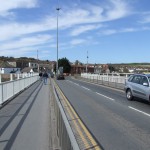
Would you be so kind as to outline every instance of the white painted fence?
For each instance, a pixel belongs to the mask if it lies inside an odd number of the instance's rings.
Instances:
[[[17,80],[12,80],[12,77],[11,79],[10,77],[11,81],[4,82],[0,83],[0,105],[1,105],[8,100],[23,90],[35,82],[39,79],[39,76],[36,74],[32,75],[34,74],[31,75],[27,77],[23,76],[25,77],[18,78],[21,76],[17,75],[18,76]]]
[[[124,84],[126,79],[128,78],[128,76],[132,75],[130,74],[93,74],[83,73],[82,72],[81,77],[89,79],[98,80],[110,82],[120,83]]]
[[[88,81],[89,82],[90,82],[103,85],[112,87],[120,89],[122,89],[123,91],[125,82],[127,79],[131,74],[124,74],[126,73],[119,74],[117,73],[113,74],[115,73],[111,74],[96,74],[82,73],[80,77],[78,76],[75,77],[77,78]]]

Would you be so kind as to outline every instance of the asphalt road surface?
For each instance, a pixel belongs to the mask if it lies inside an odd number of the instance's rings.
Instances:
[[[102,145],[105,150],[149,150],[150,148],[150,104],[141,100],[137,99],[133,101],[127,101],[124,91],[114,89],[87,83],[69,78],[66,78],[66,80],[57,80],[58,84],[78,114],[87,127],[95,137],[100,144]]]

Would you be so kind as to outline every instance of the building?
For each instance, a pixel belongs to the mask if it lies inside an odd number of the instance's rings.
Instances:
[[[80,65],[72,64],[71,67],[71,74],[78,74],[85,73],[86,71],[86,65]],[[89,73],[94,73],[94,66],[88,65],[87,68],[87,72]]]
[[[17,73],[20,73],[20,68],[17,68],[11,65],[6,61],[2,61],[0,64],[0,73],[3,74]]]

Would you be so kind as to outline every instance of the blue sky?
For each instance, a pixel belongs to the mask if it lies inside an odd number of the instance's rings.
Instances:
[[[73,63],[76,59],[86,64],[87,50],[89,55],[89,63],[119,63],[142,62],[150,62],[150,0],[78,0],[59,0],[59,6],[61,9],[59,12],[59,58],[66,57]],[[56,53],[57,49],[56,44],[57,15],[56,8],[58,5],[57,0],[0,0],[0,56],[25,57],[30,57],[37,58],[37,49],[38,51],[39,59],[44,60],[56,60]]]

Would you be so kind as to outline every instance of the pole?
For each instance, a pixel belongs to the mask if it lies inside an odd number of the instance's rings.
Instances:
[[[37,68],[39,74],[39,67],[38,54],[38,49],[37,52]]]
[[[88,50],[87,52],[87,62],[86,69],[86,73],[88,73]]]
[[[59,49],[58,44],[58,17],[60,8],[58,8],[60,7],[56,8],[57,12],[57,57],[56,70],[56,74],[58,77],[58,47]]]

